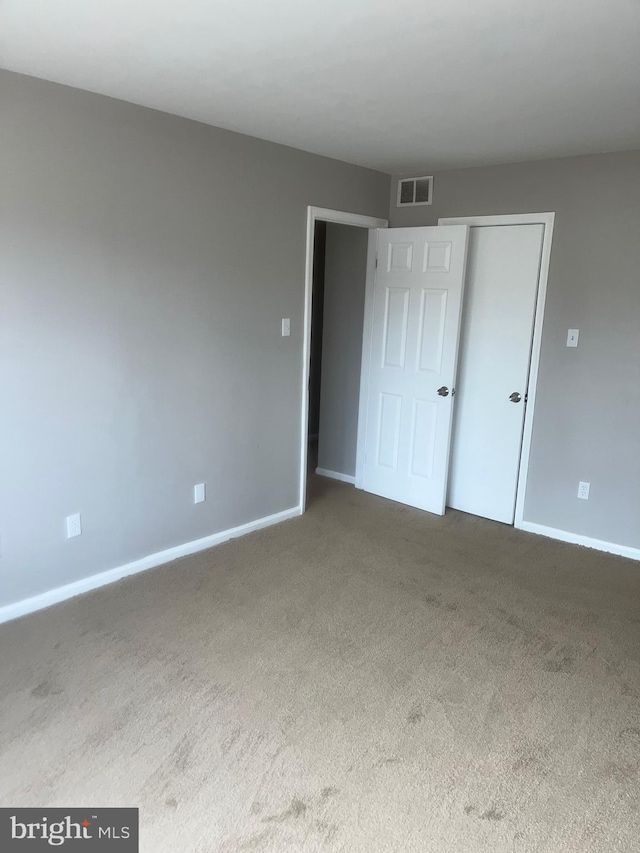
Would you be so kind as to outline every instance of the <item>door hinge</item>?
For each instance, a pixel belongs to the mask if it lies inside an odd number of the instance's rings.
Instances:
[[[376,254],[375,261],[375,269],[379,268],[378,267],[378,257]]]

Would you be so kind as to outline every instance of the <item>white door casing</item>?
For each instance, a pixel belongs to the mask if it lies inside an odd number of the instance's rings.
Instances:
[[[365,346],[370,348],[363,361],[362,413],[364,420],[359,438],[365,443],[361,482],[364,490],[439,514],[444,513],[449,463],[449,453],[461,312],[469,228],[465,225],[386,229],[377,233],[377,264],[369,310],[371,317]]]
[[[513,524],[528,383],[529,368],[544,231],[543,223],[471,227],[460,346],[456,407],[453,431],[447,504],[453,508],[509,524]]]

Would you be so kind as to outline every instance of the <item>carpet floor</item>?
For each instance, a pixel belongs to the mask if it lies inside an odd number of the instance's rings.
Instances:
[[[315,851],[354,853],[530,853],[632,853],[640,843],[640,567],[636,562],[557,542],[454,511],[440,519],[363,493],[345,484],[314,478],[306,515],[0,627],[0,804],[8,806],[139,806],[143,853],[209,853]]]

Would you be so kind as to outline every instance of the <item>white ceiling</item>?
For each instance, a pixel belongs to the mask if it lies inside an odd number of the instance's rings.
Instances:
[[[59,0],[0,0],[0,61],[4,67],[384,171],[403,172],[640,148],[640,0],[353,0]]]

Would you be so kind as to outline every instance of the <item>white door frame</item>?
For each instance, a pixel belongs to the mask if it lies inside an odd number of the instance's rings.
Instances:
[[[366,414],[369,392],[370,361],[373,318],[373,307],[377,250],[377,235],[370,235],[368,250],[367,271],[365,287],[365,298],[361,363],[361,373],[359,399],[356,457],[355,487],[364,490],[364,472],[366,437]]]
[[[312,304],[315,225],[317,221],[329,222],[371,229],[388,228],[388,220],[312,206],[307,206],[305,290],[303,330],[302,396],[301,425],[300,494],[299,504],[300,514],[304,513],[306,504],[307,460],[308,452],[308,421]],[[369,240],[369,246],[367,264],[367,291],[370,278],[374,270],[375,258],[375,240]]]
[[[517,486],[514,527],[523,528],[524,503],[528,473],[537,384],[548,277],[555,213],[548,213],[460,217],[443,217],[438,220],[439,225],[467,224],[471,226],[481,227],[509,225],[543,224],[544,228],[537,297],[529,372],[523,435]]]

